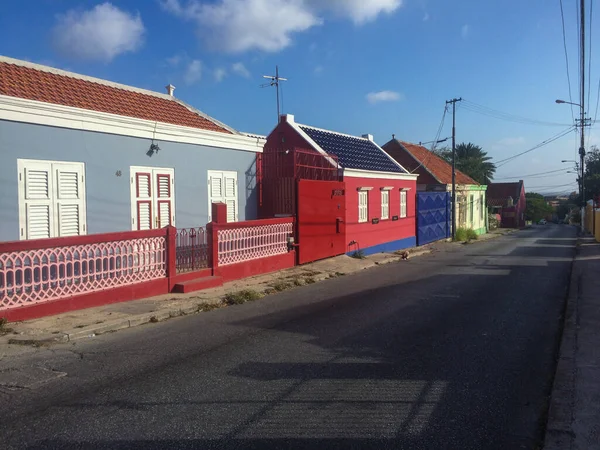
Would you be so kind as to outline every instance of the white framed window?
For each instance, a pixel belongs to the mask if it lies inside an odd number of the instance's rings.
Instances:
[[[84,163],[19,159],[17,160],[18,172],[19,220],[20,231],[19,235],[21,240],[82,235],[86,234],[86,222],[85,167]]]
[[[401,190],[400,193],[400,218],[406,218],[407,216],[407,191],[405,190]]]
[[[221,202],[227,204],[227,222],[238,222],[238,187],[237,172],[233,171],[208,171],[208,172],[208,205],[209,209],[208,213],[209,219],[209,223],[212,219],[212,203]]]
[[[174,187],[174,168],[162,168],[130,166],[131,223],[133,230],[146,230],[164,227],[170,225],[175,225]]]
[[[363,223],[368,222],[368,190],[360,190],[358,193],[358,222]]]
[[[382,188],[381,193],[381,217],[380,217],[382,220],[389,219],[389,207],[390,191]]]

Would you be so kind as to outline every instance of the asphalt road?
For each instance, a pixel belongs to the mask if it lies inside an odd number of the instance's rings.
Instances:
[[[69,345],[61,345],[10,361],[15,374],[31,374],[44,368],[56,378],[32,388],[12,391],[0,388],[0,441],[2,448],[119,449],[177,448],[268,449],[330,448],[351,449],[536,449],[542,438],[574,248],[576,230],[568,226],[547,225],[490,241],[468,245],[443,245],[432,255],[384,266],[272,296],[253,303],[149,325]]]

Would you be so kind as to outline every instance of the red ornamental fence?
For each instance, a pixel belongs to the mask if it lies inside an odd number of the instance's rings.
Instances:
[[[67,297],[97,292],[112,288],[161,279],[167,277],[167,229],[139,231],[40,240],[0,243],[0,312],[4,309],[61,299]]]
[[[294,235],[293,218],[226,223],[226,205],[215,205],[215,220],[205,228],[178,229],[167,227],[162,229],[0,243],[0,317],[6,316],[11,320],[21,320],[120,301],[125,301],[169,293],[177,283],[213,274],[228,280],[293,266],[295,262],[295,252],[289,252],[288,237]],[[31,306],[38,309],[31,313]]]

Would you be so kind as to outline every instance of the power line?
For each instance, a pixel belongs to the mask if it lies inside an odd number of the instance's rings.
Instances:
[[[503,179],[510,179],[521,178],[536,177],[542,175],[551,174],[561,172],[568,170],[567,168],[561,168],[563,169],[559,169],[550,171],[531,174],[523,175],[508,177],[499,178],[495,178],[496,180]]]
[[[592,60],[593,53],[592,50],[592,33],[593,29],[592,25],[593,21],[593,0],[590,0],[590,12],[589,25],[590,23],[589,32],[589,48],[588,53],[589,51],[588,72],[588,94],[587,105],[590,105],[591,89],[591,82]],[[589,146],[589,140],[588,143]]]
[[[594,123],[596,123],[596,119],[598,114],[598,109],[600,102],[600,79],[599,77],[598,89],[597,100],[596,109],[595,107]]]
[[[568,186],[572,186],[578,183],[576,182],[573,182],[569,183],[560,185],[556,185],[536,186],[529,186],[527,187],[528,191],[530,191],[534,189],[551,189]]]
[[[517,123],[529,125],[554,126],[559,126],[564,127],[570,125],[559,123],[542,121],[528,118],[497,110],[465,100],[463,100],[465,103],[462,108],[472,112],[501,120]]]
[[[529,153],[550,143],[555,141],[560,138],[565,136],[571,132],[574,128],[576,127],[572,126],[567,129],[556,135],[538,144],[530,149],[499,161],[496,161],[496,167],[498,168],[525,154]]]
[[[415,173],[420,167],[425,166],[425,162],[430,160],[433,156],[435,149],[440,137],[443,130],[443,127],[445,123],[445,118],[448,111],[448,107],[449,106],[445,105],[443,115],[434,141],[432,141],[432,146],[429,155],[425,158],[421,162],[411,173]]]
[[[563,4],[562,0],[560,0],[560,7],[562,23],[562,29],[564,50],[565,54],[566,65],[567,81],[568,79],[569,96],[570,104],[573,103],[572,96],[571,82],[570,75],[569,63],[567,47],[566,38],[565,22],[564,15]],[[571,112],[573,121],[574,123],[575,119],[573,108],[573,105],[571,104]]]

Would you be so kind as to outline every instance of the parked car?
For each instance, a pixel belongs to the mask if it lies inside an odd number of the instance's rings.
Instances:
[[[540,225],[545,225],[547,224],[547,220],[546,219],[542,219],[537,223]]]

